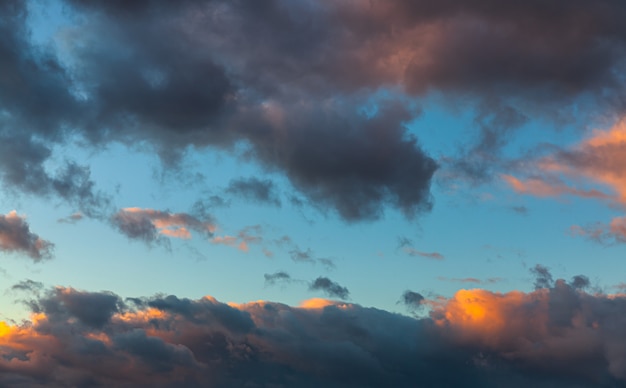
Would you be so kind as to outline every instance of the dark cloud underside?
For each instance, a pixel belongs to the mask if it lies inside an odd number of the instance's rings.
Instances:
[[[241,386],[411,387],[420,386],[509,387],[626,387],[626,369],[622,361],[624,356],[624,298],[582,292],[558,279],[553,286],[528,293],[496,294],[481,290],[466,291],[432,311],[430,317],[418,319],[352,304],[331,303],[324,307],[296,308],[273,302],[257,302],[233,307],[209,297],[196,300],[167,296],[132,299],[132,308],[112,293],[93,293],[58,287],[31,301],[30,307],[39,314],[35,322],[18,326],[3,326],[3,345],[0,351],[0,384],[18,387],[45,386],[102,386],[139,387],[209,386],[218,387]],[[422,295],[407,290],[402,301],[415,308],[427,301]],[[484,311],[485,316],[470,316],[464,306]]]

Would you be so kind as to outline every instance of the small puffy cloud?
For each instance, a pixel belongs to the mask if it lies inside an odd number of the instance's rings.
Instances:
[[[410,290],[406,290],[402,295],[401,299],[399,302],[406,306],[409,311],[415,312],[420,311],[426,301],[425,297],[421,294]]]
[[[289,253],[292,260],[299,263],[301,262],[305,262],[314,263],[315,261],[313,257],[313,251],[309,248],[306,249],[308,250],[303,250],[297,247],[293,248]]]
[[[117,229],[129,238],[142,240],[149,243],[158,241],[163,236],[184,239],[190,239],[191,235],[190,230],[191,230],[211,236],[216,228],[215,223],[210,219],[202,221],[193,216],[186,213],[172,213],[165,211],[133,207],[122,209],[111,217],[111,221]]]
[[[614,217],[608,225],[599,222],[589,225],[581,226],[575,225],[570,228],[571,234],[575,236],[582,236],[599,243],[609,245],[626,243],[626,217]]]
[[[331,297],[336,297],[342,299],[349,299],[349,293],[348,289],[335,282],[331,281],[329,278],[323,277],[319,277],[310,284],[309,289],[313,291],[322,291]]]
[[[41,238],[30,230],[30,227],[24,216],[20,216],[16,211],[12,211],[4,215],[0,215],[0,251],[8,252],[12,252],[24,254],[37,262],[51,257],[54,244]]]
[[[536,290],[550,288],[553,284],[553,277],[548,268],[540,264],[536,264],[533,268],[530,269],[531,274],[535,277],[534,285]]]

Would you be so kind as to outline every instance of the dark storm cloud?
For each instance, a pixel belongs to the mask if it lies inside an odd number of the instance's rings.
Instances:
[[[263,180],[253,177],[248,178],[243,178],[231,180],[231,182],[225,192],[236,195],[254,202],[269,204],[277,206],[281,206],[281,202],[274,183],[270,180]]]
[[[19,325],[4,325],[0,361],[0,384],[18,387],[45,386],[152,386],[156,387],[199,386],[225,387],[238,386],[413,387],[418,386],[517,387],[626,387],[624,310],[626,301],[622,295],[587,294],[559,279],[550,287],[531,292],[493,293],[482,290],[463,290],[453,297],[431,305],[430,317],[414,318],[353,304],[314,300],[300,308],[269,302],[226,305],[210,297],[194,300],[170,296],[133,299],[133,308],[122,305],[118,296],[108,293],[93,293],[58,287],[32,302],[35,320]],[[407,290],[403,302],[417,307],[426,301],[422,295]]]
[[[26,255],[37,262],[51,257],[54,248],[54,244],[41,238],[30,230],[30,225],[26,222],[25,217],[21,216],[14,211],[12,211],[5,215],[0,214],[0,251],[9,252],[14,252]]]
[[[337,283],[325,277],[319,277],[310,283],[309,289],[313,291],[322,291],[330,297],[336,297],[344,300],[349,298],[349,290]]]
[[[96,191],[90,177],[89,168],[67,160],[54,172],[47,171],[43,164],[52,156],[51,145],[64,142],[70,126],[77,122],[82,122],[82,106],[70,93],[69,76],[57,61],[54,55],[41,48],[33,48],[28,41],[28,31],[26,25],[26,2],[8,1],[0,5],[0,34],[4,37],[0,42],[0,109],[4,112],[0,116],[0,179],[5,189],[9,191],[46,196],[56,195],[78,207],[88,215],[101,216],[109,200],[105,195]]]
[[[366,102],[366,96],[348,94],[335,100],[329,99],[336,91],[333,83],[341,78],[296,81],[294,70],[301,74],[311,67],[308,61],[318,54],[298,46],[304,42],[310,49],[324,47],[316,32],[302,22],[295,11],[309,11],[324,24],[323,14],[309,5],[268,3],[263,6],[218,1],[214,2],[189,2],[175,8],[159,2],[150,2],[129,6],[106,2],[75,2],[74,10],[88,21],[61,37],[71,59],[71,69],[50,54],[37,52],[29,43],[25,25],[25,10],[17,3],[2,16],[16,28],[7,28],[6,49],[11,55],[4,59],[11,71],[4,89],[10,98],[0,99],[15,125],[26,128],[23,141],[37,154],[22,153],[20,164],[4,166],[2,173],[8,183],[20,183],[20,190],[32,189],[38,194],[57,194],[66,199],[85,198],[93,188],[86,174],[78,175],[79,181],[61,180],[58,185],[37,183],[52,179],[42,167],[51,154],[47,142],[64,142],[70,133],[81,136],[95,145],[105,141],[144,142],[152,144],[166,162],[176,162],[189,145],[203,147],[211,145],[229,149],[241,141],[249,146],[247,155],[270,169],[284,172],[295,187],[316,203],[334,208],[347,221],[378,218],[387,204],[396,207],[410,217],[430,207],[429,184],[437,165],[407,133],[404,124],[414,115],[400,103],[381,104],[380,112],[369,118],[360,113],[360,106]],[[260,200],[278,203],[263,181],[250,181],[237,191]],[[32,94],[38,96],[34,101],[12,97],[25,86],[17,82],[32,80]],[[257,56],[260,39],[271,55]],[[29,181],[25,181],[19,169],[31,171]],[[289,32],[295,41],[285,41],[285,32]],[[54,187],[44,193],[40,187]],[[53,100],[53,109],[44,104]]]
[[[15,160],[0,160],[4,184],[38,194],[55,194],[76,202],[78,197],[98,198],[85,170],[73,181],[61,169],[59,185],[43,167],[53,144],[64,144],[70,136],[80,136],[95,145],[109,141],[151,144],[167,163],[176,162],[188,148],[213,146],[228,150],[240,145],[248,149],[240,154],[284,175],[311,202],[334,209],[347,221],[378,219],[388,205],[411,217],[431,208],[430,182],[438,164],[424,152],[405,126],[419,115],[414,98],[441,91],[456,105],[461,102],[476,111],[477,144],[449,160],[465,175],[479,180],[490,175],[491,165],[497,165],[498,152],[513,131],[535,115],[559,119],[568,115],[584,97],[601,111],[623,107],[623,79],[626,6],[614,0],[588,1],[521,2],[486,0],[428,2],[420,0],[330,2],[282,1],[185,1],[174,5],[158,1],[120,2],[66,0],[78,18],[59,37],[65,50],[61,61],[50,48],[33,47],[30,43],[24,2],[11,1],[2,3],[0,104],[4,113],[0,133],[6,142],[18,142],[26,150]]]

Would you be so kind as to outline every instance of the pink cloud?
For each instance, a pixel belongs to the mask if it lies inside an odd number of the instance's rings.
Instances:
[[[149,242],[158,240],[159,236],[165,236],[173,238],[188,239],[192,237],[190,230],[208,235],[212,235],[216,229],[215,223],[211,220],[200,220],[193,216],[186,213],[173,213],[151,209],[146,209],[135,207],[121,209],[112,218],[113,224],[123,233],[131,238],[141,239]]]

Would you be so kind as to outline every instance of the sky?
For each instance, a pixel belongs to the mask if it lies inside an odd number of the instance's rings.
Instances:
[[[511,0],[289,0],[135,0],[5,0],[0,7],[0,385],[15,387],[234,387],[531,387],[626,387],[626,134],[626,3],[618,0],[515,1]]]

